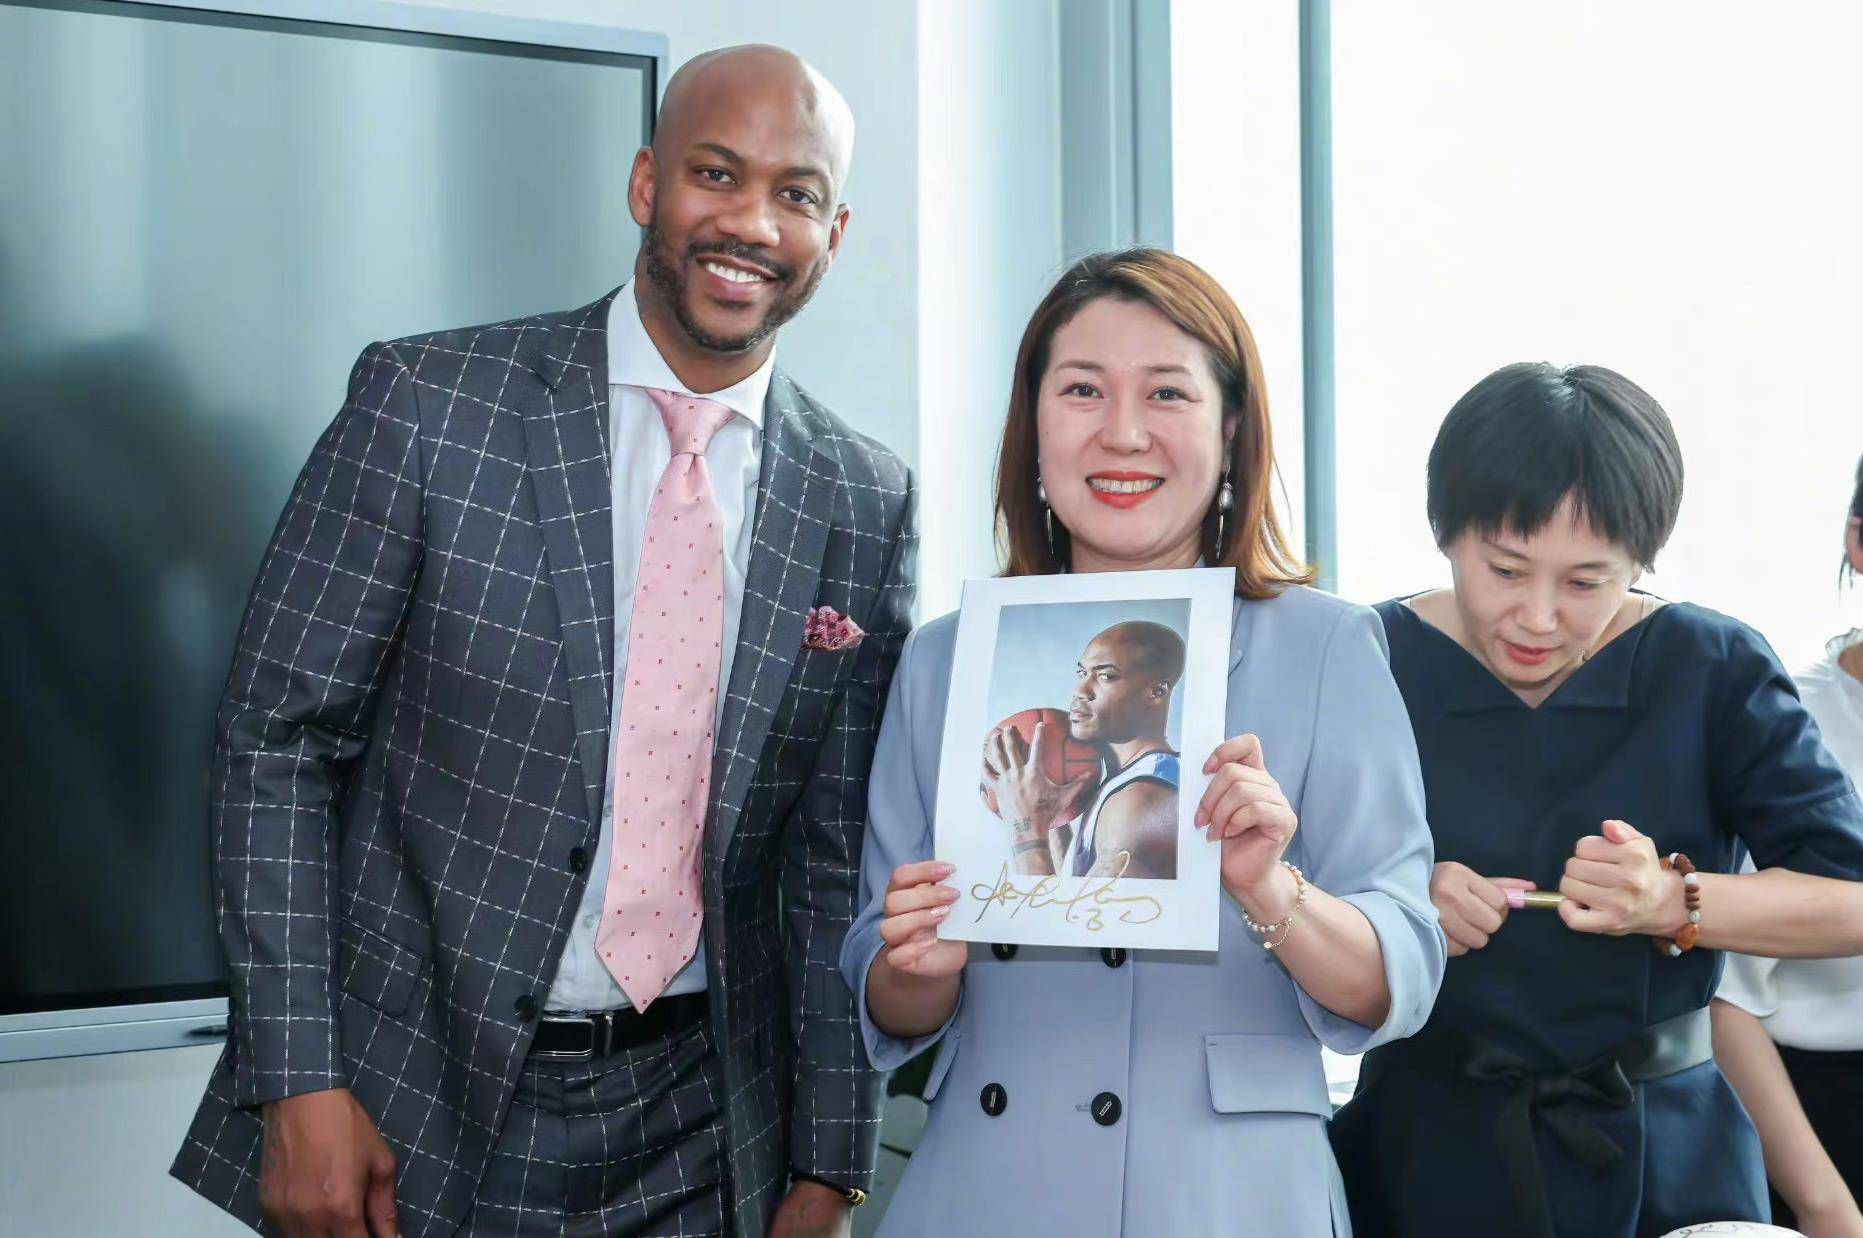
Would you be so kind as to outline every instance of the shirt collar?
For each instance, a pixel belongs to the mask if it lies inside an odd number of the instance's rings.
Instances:
[[[716,401],[761,429],[774,369],[774,349],[757,370],[729,388],[709,393],[692,393],[674,374],[645,328],[639,310],[634,281],[628,281],[611,300],[608,321],[608,374],[610,383],[672,391]]]
[[[1826,660],[1815,669],[1823,671],[1835,686],[1838,692],[1859,717],[1863,717],[1863,685],[1844,668],[1839,660],[1842,654],[1851,646],[1863,640],[1863,629],[1858,629],[1830,639],[1826,645]]]

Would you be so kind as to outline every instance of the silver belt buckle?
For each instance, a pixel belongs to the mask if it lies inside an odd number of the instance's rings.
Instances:
[[[588,1031],[588,1047],[580,1050],[569,1050],[533,1049],[530,1056],[550,1060],[590,1060],[594,1056],[598,1038],[595,1019],[588,1016],[554,1018],[544,1015],[539,1024],[580,1025]]]

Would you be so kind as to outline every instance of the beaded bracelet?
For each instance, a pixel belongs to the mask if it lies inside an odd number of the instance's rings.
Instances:
[[[1263,940],[1261,944],[1266,951],[1272,951],[1286,941],[1297,915],[1307,898],[1308,886],[1300,869],[1285,859],[1279,863],[1294,875],[1297,883],[1297,896],[1294,906],[1284,918],[1271,924],[1258,924],[1243,909],[1243,917],[1248,927],[1265,938],[1275,933],[1280,933],[1279,940]]]
[[[1701,917],[1701,897],[1698,871],[1693,863],[1683,853],[1675,852],[1660,861],[1665,871],[1674,870],[1682,875],[1687,919],[1677,932],[1674,939],[1658,937],[1653,939],[1653,945],[1658,954],[1668,957],[1679,957],[1696,946],[1699,937]]]

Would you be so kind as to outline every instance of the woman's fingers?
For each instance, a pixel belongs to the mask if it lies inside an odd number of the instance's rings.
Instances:
[[[1259,737],[1251,733],[1231,738],[1222,744],[1213,752],[1204,765],[1204,773],[1215,773],[1220,765],[1234,763],[1265,771],[1266,767],[1265,756]]]
[[[956,868],[948,862],[936,860],[926,860],[905,864],[895,869],[888,887],[889,892],[941,881],[954,874]]]
[[[1270,834],[1277,842],[1292,833],[1297,821],[1292,811],[1283,804],[1264,800],[1245,805],[1211,828],[1212,836],[1223,839],[1232,839],[1252,831],[1260,831]]]
[[[1464,919],[1485,934],[1491,935],[1499,929],[1506,918],[1507,910],[1504,897],[1498,909],[1484,898],[1485,891],[1472,891],[1462,906]]]
[[[1574,857],[1566,861],[1565,874],[1568,878],[1601,888],[1621,887],[1629,882],[1629,873],[1623,865]]]
[[[939,977],[955,975],[963,970],[968,958],[968,947],[963,943],[943,941],[928,933],[900,948],[888,950],[888,964],[898,971],[921,977]]]
[[[1200,829],[1219,817],[1219,805],[1239,788],[1252,788],[1253,792],[1244,794],[1237,802],[1250,802],[1255,799],[1266,798],[1285,799],[1280,786],[1271,776],[1262,771],[1243,766],[1231,764],[1223,767],[1206,788],[1200,800],[1195,820]]]
[[[1461,947],[1462,952],[1483,949],[1490,939],[1489,934],[1469,924],[1459,917],[1443,916],[1442,920],[1445,936],[1453,943]]]
[[[951,908],[948,903],[937,906],[884,918],[879,925],[879,931],[882,938],[888,945],[896,947],[905,945],[917,934],[923,932],[935,932],[936,926],[949,915]]]
[[[953,903],[959,898],[959,891],[951,886],[927,884],[888,892],[883,903],[883,912],[886,917],[897,916],[931,907]]]
[[[1618,893],[1611,888],[1568,877],[1560,881],[1559,890],[1567,901],[1588,909],[1612,908],[1618,898]]]
[[[1614,917],[1608,912],[1583,905],[1568,894],[1566,900],[1559,904],[1556,910],[1561,919],[1567,926],[1575,931],[1599,934],[1609,934],[1615,926]]]

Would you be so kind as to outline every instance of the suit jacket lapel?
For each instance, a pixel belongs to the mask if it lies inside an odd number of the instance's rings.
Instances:
[[[547,388],[523,410],[529,465],[549,570],[563,629],[564,660],[591,825],[599,823],[604,792],[612,686],[613,594],[612,497],[608,401],[607,322],[612,293],[592,305],[570,313],[548,334],[530,364]]]
[[[808,612],[815,602],[840,472],[833,459],[817,449],[796,388],[778,368],[767,397],[758,509],[733,668],[715,752],[706,847],[708,860],[720,861],[727,853],[754,772],[801,647]]]

